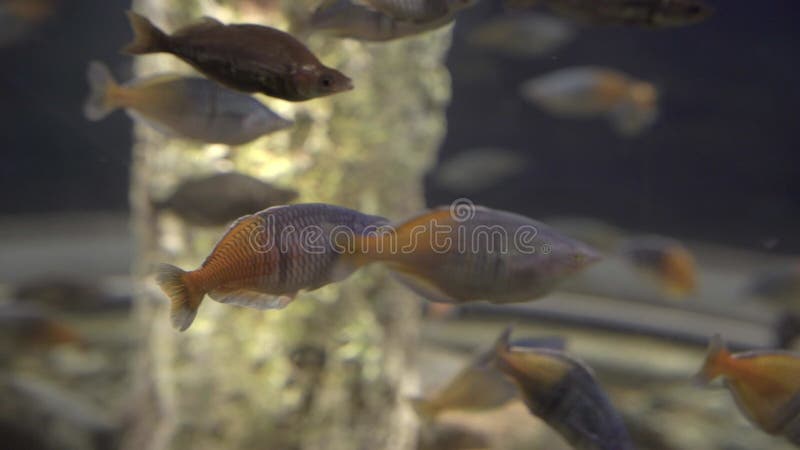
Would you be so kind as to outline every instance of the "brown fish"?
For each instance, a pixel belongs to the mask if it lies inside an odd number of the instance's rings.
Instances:
[[[289,34],[269,27],[250,24],[224,24],[214,19],[208,18],[168,35],[156,27],[147,19],[133,12],[127,13],[135,35],[134,41],[122,50],[130,54],[170,53],[180,58],[208,77],[234,89],[246,92],[260,92],[266,95],[291,101],[303,101],[353,89],[351,80],[337,70],[324,66],[310,51],[306,46]]]
[[[494,303],[509,303],[529,301],[547,294],[566,278],[601,258],[588,246],[563,235],[544,224],[520,215],[467,204],[439,208],[425,212],[397,226],[385,228],[382,233],[355,236],[355,242],[343,243],[355,265],[384,262],[400,280],[430,301],[453,303],[485,300]]]
[[[0,306],[0,355],[29,350],[45,350],[67,344],[83,345],[84,341],[78,333],[68,326],[51,318],[35,309],[16,306]]]
[[[769,434],[784,435],[794,444],[800,445],[800,354],[774,350],[751,351],[733,354],[727,349],[720,335],[716,335],[711,338],[707,357],[696,379],[700,383],[705,384],[720,376],[724,377],[727,386],[741,410],[750,421]]]
[[[236,172],[227,172],[188,180],[181,183],[171,195],[163,201],[154,203],[155,209],[168,209],[190,224],[200,226],[217,226],[226,225],[240,217],[269,207],[283,205],[295,199],[298,194],[295,190],[279,188],[255,178]]]
[[[241,218],[234,223],[216,245],[199,269],[188,272],[164,263],[158,268],[157,281],[161,288],[171,298],[171,321],[176,330],[184,331],[190,326],[205,295],[221,303],[260,309],[278,309],[287,306],[301,290],[310,291],[347,277],[356,269],[340,262],[340,256],[331,239],[334,232],[359,234],[371,227],[387,223],[384,218],[364,214],[350,209],[324,204],[301,204],[275,207]]]
[[[509,341],[511,331],[509,327],[500,337],[495,346],[495,365],[516,384],[525,403],[531,413],[545,421],[576,449],[589,450],[633,450],[633,446],[623,421],[594,377],[590,368],[561,351],[549,349],[523,349],[511,348]]]
[[[711,16],[714,10],[707,4],[700,0],[506,0],[506,5],[515,9],[530,7],[543,4],[550,8],[555,13],[586,23],[600,25],[626,25],[650,28],[663,28],[685,26],[701,22]]]

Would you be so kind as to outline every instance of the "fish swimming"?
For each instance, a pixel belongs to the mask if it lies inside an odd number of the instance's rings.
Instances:
[[[596,380],[590,368],[562,351],[549,349],[513,348],[509,345],[510,328],[500,336],[495,346],[493,361],[498,370],[510,378],[519,389],[519,393],[531,413],[544,421],[561,435],[573,448],[583,450],[633,450],[634,448],[623,421]]]
[[[554,51],[574,38],[576,33],[573,27],[561,19],[547,15],[531,13],[518,13],[518,14],[498,16],[482,23],[470,32],[467,38],[469,43],[475,46],[510,56],[523,58],[544,56]]]
[[[725,346],[721,336],[716,335],[711,338],[706,359],[695,380],[702,384],[706,384],[718,377],[724,377],[726,386],[732,394],[740,410],[750,421],[767,433],[775,435],[782,435],[796,445],[800,445],[800,354],[774,350],[753,351],[731,354]]]
[[[535,104],[551,115],[563,118],[577,118],[606,117],[618,132],[624,136],[633,136],[639,134],[653,124],[658,114],[658,92],[652,83],[636,80],[618,71],[600,67],[587,66],[562,69],[529,80],[521,86],[521,95],[527,100]]]
[[[381,12],[350,0],[329,0],[320,5],[311,15],[307,24],[300,24],[300,28],[307,28],[313,32],[317,32],[336,37],[379,42],[392,40],[415,35],[434,30],[446,26],[454,21],[458,12],[474,5],[478,0],[448,0],[448,13],[437,19],[426,21],[411,21],[399,20]]]
[[[522,174],[529,163],[520,153],[499,148],[475,148],[461,152],[442,161],[431,175],[436,184],[452,192],[463,194],[468,194],[476,192],[492,187],[502,180]]]
[[[0,355],[6,355],[28,350],[46,350],[63,345],[84,345],[83,338],[72,328],[34,308],[17,305],[0,306]]]
[[[472,205],[462,204],[430,210],[396,226],[383,227],[382,232],[352,236],[355,241],[339,243],[356,266],[377,262],[383,262],[399,280],[428,300],[436,302],[459,303],[484,300],[494,303],[508,303],[529,301],[547,294],[561,281],[599,259],[599,255],[587,245],[564,236],[544,224],[520,215]]]
[[[48,275],[28,279],[14,286],[11,296],[17,304],[29,307],[41,308],[46,311],[63,311],[84,314],[94,312],[106,312],[116,310],[128,310],[131,306],[131,296],[115,294],[107,290],[98,281],[71,276]]]
[[[697,286],[696,265],[695,260],[690,251],[678,240],[654,236],[630,239],[621,246],[620,254],[633,265],[656,279],[669,296],[679,298],[686,297],[695,291]]]
[[[500,372],[492,363],[494,356],[491,350],[479,355],[468,365],[459,372],[442,388],[426,398],[412,399],[412,405],[421,417],[432,419],[446,411],[456,410],[469,411],[479,411],[488,410],[500,407],[517,396],[517,389],[512,382]],[[544,348],[563,350],[565,346],[563,339],[557,338],[532,338],[521,340],[516,340],[511,345],[515,348],[531,349]]]
[[[668,28],[692,25],[704,21],[713,14],[714,10],[705,2],[698,0],[506,0],[506,5],[513,9],[525,8],[543,4],[556,13],[581,22],[597,25],[625,25],[649,28]]]
[[[228,172],[190,179],[181,183],[171,195],[163,201],[155,202],[154,205],[158,210],[167,209],[174,213],[189,224],[200,226],[218,226],[225,225],[253,211],[259,211],[269,207],[283,205],[295,199],[298,194],[295,190],[279,188],[255,178],[236,172]]]
[[[391,17],[399,20],[414,21],[429,21],[437,19],[447,14],[449,10],[447,0],[361,0],[377,10]]]
[[[171,300],[171,322],[176,329],[183,331],[190,326],[205,295],[221,303],[260,309],[278,309],[287,306],[301,290],[310,291],[347,277],[355,269],[346,264],[339,264],[341,255],[334,248],[331,235],[337,230],[341,233],[358,234],[369,228],[386,223],[386,219],[341,207],[324,204],[299,204],[269,208],[260,212],[242,217],[231,226],[199,268],[192,271],[184,271],[172,265],[163,264],[158,267],[157,281],[163,291]]]
[[[85,105],[85,116],[92,121],[100,120],[117,108],[125,108],[132,116],[168,133],[207,143],[218,143],[230,145],[241,145],[264,135],[290,127],[294,122],[283,118],[249,95],[228,89],[219,84],[203,78],[165,75],[133,81],[121,86],[116,83],[107,67],[100,62],[91,62],[87,74],[91,89],[91,93]]]
[[[156,53],[170,53],[180,58],[208,77],[233,89],[245,92],[259,92],[269,96],[298,102],[351,90],[354,86],[349,78],[337,70],[324,66],[306,46],[289,34],[269,27],[250,24],[223,24],[215,19],[207,18],[200,22],[183,28],[171,35],[167,35],[142,16],[132,12],[127,13],[135,35],[134,41],[122,50],[126,53],[136,55]]]

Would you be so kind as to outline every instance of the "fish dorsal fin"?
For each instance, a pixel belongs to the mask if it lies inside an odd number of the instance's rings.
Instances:
[[[184,36],[191,33],[201,32],[219,27],[226,26],[222,22],[212,17],[204,16],[198,21],[185,26],[176,30],[173,34],[173,36]]]
[[[294,300],[296,293],[281,295],[276,295],[245,289],[226,290],[222,289],[217,289],[210,292],[209,295],[212,299],[220,303],[259,310],[282,309]]]
[[[433,283],[419,276],[412,274],[399,272],[392,269],[391,273],[393,277],[413,291],[424,298],[429,301],[444,303],[459,303],[458,299],[454,298],[443,291]]]

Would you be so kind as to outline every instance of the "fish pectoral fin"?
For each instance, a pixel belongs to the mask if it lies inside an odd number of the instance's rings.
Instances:
[[[433,283],[419,276],[413,274],[398,272],[392,269],[390,272],[395,279],[406,286],[414,292],[429,301],[444,303],[460,303],[459,299],[454,298],[443,291]]]
[[[209,296],[214,300],[221,303],[259,310],[282,309],[294,300],[297,293],[284,294],[276,296],[276,295],[245,289],[237,289],[239,290],[225,291],[217,290],[209,292]]]

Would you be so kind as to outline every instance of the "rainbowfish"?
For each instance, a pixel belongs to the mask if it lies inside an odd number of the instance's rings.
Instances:
[[[165,75],[133,81],[122,86],[117,85],[106,65],[93,61],[89,66],[87,77],[91,87],[91,93],[85,105],[85,116],[92,121],[100,120],[117,108],[126,108],[132,116],[169,133],[208,143],[220,143],[230,145],[244,144],[264,135],[290,127],[293,122],[283,118],[249,95],[228,89],[214,82],[202,78]]]
[[[720,376],[724,377],[725,383],[743,414],[753,423],[769,434],[783,435],[793,443],[800,445],[800,354],[774,350],[753,351],[731,354],[725,345],[720,335],[714,335],[711,339],[706,359],[695,380],[702,384],[706,384]]]
[[[447,0],[449,12],[443,16],[434,20],[421,22],[399,20],[361,4],[355,3],[351,0],[330,0],[320,5],[311,15],[307,24],[299,24],[300,29],[307,28],[330,36],[355,39],[365,41],[387,41],[415,35],[434,30],[447,25],[454,21],[458,12],[474,5],[478,0]]]
[[[630,450],[634,448],[623,421],[596,380],[590,368],[561,351],[543,348],[512,348],[509,343],[510,327],[500,336],[495,345],[493,364],[514,382],[530,412],[544,421],[561,435],[574,449],[593,450]]]
[[[167,199],[153,204],[158,209],[169,209],[187,223],[200,226],[218,226],[227,224],[253,211],[257,211],[273,206],[283,205],[295,199],[298,195],[297,191],[275,187],[256,178],[236,172],[214,174],[204,177],[190,179],[182,182]]]
[[[82,337],[74,330],[58,321],[51,318],[35,309],[15,305],[0,307],[0,355],[31,349],[48,349],[63,345],[73,344],[82,346],[84,342]]]
[[[506,0],[506,5],[512,9],[516,9],[535,6],[539,4],[545,4],[554,12],[569,18],[590,24],[605,25],[629,25],[650,28],[660,28],[677,27],[691,25],[704,21],[713,14],[714,10],[704,2],[699,0]]]
[[[171,322],[176,329],[183,331],[190,326],[205,295],[221,303],[259,309],[279,309],[288,305],[301,290],[310,291],[347,277],[355,269],[346,264],[340,264],[340,255],[333,246],[332,237],[336,233],[358,234],[373,226],[385,224],[387,219],[328,204],[300,204],[268,208],[260,212],[242,217],[231,226],[197,270],[185,271],[168,264],[163,264],[158,267],[157,281],[163,291],[171,300]]]
[[[658,114],[658,92],[652,83],[636,80],[623,73],[610,69],[599,67],[587,66],[561,69],[525,82],[521,88],[522,96],[552,115],[564,118],[597,117],[606,117],[620,134],[627,136],[637,135],[653,124]]]
[[[494,356],[491,350],[480,354],[468,365],[459,372],[442,388],[428,397],[412,400],[412,405],[421,417],[431,419],[444,412],[453,410],[472,411],[480,411],[498,408],[517,396],[517,389],[492,363]],[[546,348],[557,350],[563,350],[565,346],[563,339],[557,338],[532,338],[523,340],[516,340],[512,344],[515,348],[519,347],[527,349]]]
[[[696,265],[695,260],[690,251],[677,240],[655,236],[648,236],[631,239],[622,245],[620,252],[631,264],[652,276],[660,283],[666,293],[673,297],[685,297],[695,291],[697,286],[696,275]]]
[[[244,92],[260,92],[272,97],[293,101],[302,101],[350,90],[354,87],[349,78],[337,70],[324,66],[306,46],[289,34],[269,27],[250,24],[224,24],[212,18],[206,18],[200,22],[183,28],[171,35],[167,35],[142,16],[132,12],[127,13],[135,35],[134,41],[122,50],[130,54],[170,53],[180,58],[208,77],[229,87]]]
[[[351,242],[337,242],[355,266],[377,262],[385,263],[399,280],[430,301],[452,303],[485,300],[494,303],[507,303],[528,301],[549,293],[560,281],[599,259],[599,255],[587,245],[564,236],[544,224],[520,215],[467,204],[455,204],[451,207],[442,207],[425,212],[397,226],[384,227],[380,232],[345,237],[355,239]]]
[[[377,10],[391,17],[399,20],[414,21],[431,21],[442,17],[447,14],[449,10],[447,0],[361,0]]]
[[[550,53],[574,38],[576,33],[573,27],[558,18],[546,15],[531,13],[519,13],[517,14],[499,16],[482,23],[470,32],[467,38],[469,43],[478,47],[499,52],[513,57],[539,57]]]

